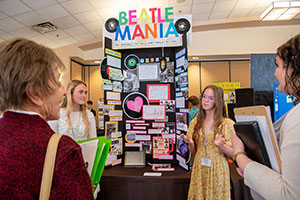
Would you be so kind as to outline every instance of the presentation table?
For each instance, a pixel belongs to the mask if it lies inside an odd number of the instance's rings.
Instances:
[[[103,172],[100,183],[100,188],[101,190],[98,194],[98,200],[186,200],[190,181],[191,172],[188,172],[179,166],[172,164],[172,167],[176,169],[172,172],[161,172],[163,176],[143,176],[145,172],[153,172],[150,166],[147,166],[143,168],[124,168],[121,164],[113,167],[107,167]],[[231,166],[230,171],[232,176],[234,192],[232,199],[237,199],[251,200],[249,188],[244,185],[242,180],[236,173],[233,166]]]

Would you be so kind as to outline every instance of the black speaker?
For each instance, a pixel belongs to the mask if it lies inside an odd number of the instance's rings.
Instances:
[[[109,32],[111,33],[116,32],[117,26],[119,26],[119,21],[115,18],[109,18],[105,23],[105,29]]]
[[[183,18],[178,19],[175,23],[175,27],[178,33],[183,34],[187,33],[190,29],[190,25],[191,26],[188,20]]]
[[[240,107],[251,106],[255,105],[255,101],[254,90],[253,88],[238,88],[240,89],[235,89],[236,97],[236,107]]]
[[[235,121],[234,115],[234,111],[233,110],[236,106],[236,104],[234,103],[227,103],[228,113],[228,117],[234,121]]]

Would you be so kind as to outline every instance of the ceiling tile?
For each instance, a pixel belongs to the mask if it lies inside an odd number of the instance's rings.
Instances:
[[[216,1],[214,0],[194,0],[193,3],[195,5],[205,3],[213,3]]]
[[[70,36],[63,31],[61,30],[55,30],[57,31],[53,31],[43,34],[44,36],[54,41],[58,40],[59,39],[63,39],[68,37]]]
[[[210,13],[206,12],[208,13],[193,14],[192,17],[192,22],[203,21],[209,20],[208,19]]]
[[[25,26],[23,25],[12,18],[5,18],[1,20],[0,21],[0,29],[4,30],[9,32],[10,31],[22,28],[23,27]]]
[[[60,29],[64,30],[64,29],[76,26],[80,24],[73,16],[69,15],[69,16],[64,17],[53,20],[51,22]]]
[[[100,21],[96,21],[84,24],[84,25],[89,31],[93,31],[96,30],[101,29],[103,25],[103,21],[102,20]]]
[[[223,1],[219,2],[220,1],[216,2],[214,6],[213,11],[217,12],[220,11],[227,11],[233,9],[234,5],[235,5],[235,1]]]
[[[31,39],[40,44],[46,45],[44,44],[46,44],[50,42],[51,42],[53,41],[43,35],[39,35],[39,36],[34,37]]]
[[[72,36],[78,35],[80,34],[87,33],[88,31],[86,28],[81,25],[78,26],[72,27],[71,27],[64,30],[66,33]]]
[[[18,0],[3,0],[1,1],[0,2],[0,11],[2,11],[6,14],[10,16],[16,15],[27,12],[31,11],[32,10],[20,1]]]
[[[92,31],[92,34],[97,38],[101,38],[102,36],[102,32],[103,34],[102,29],[99,29],[97,30]]]
[[[218,19],[226,19],[230,12],[231,11],[221,11],[217,12],[212,12],[209,18],[209,20]]]
[[[62,5],[57,4],[44,8],[43,8],[36,11],[46,19],[49,20],[51,20],[67,16],[70,14],[61,6]]]
[[[15,19],[23,24],[30,26],[37,24],[42,23],[46,21],[47,20],[42,17],[42,16],[37,13],[33,11],[29,12],[22,14],[14,16]]]
[[[4,40],[8,40],[14,38],[15,38],[15,36],[9,33],[2,33],[4,34],[0,34],[0,38]]]
[[[77,41],[82,42],[88,41],[97,38],[95,36],[88,32],[86,33],[80,34],[73,37],[77,40]]]
[[[174,7],[173,11],[174,9],[174,15],[183,14],[190,14],[191,12],[191,7],[193,6],[189,5],[188,6],[184,6]]]
[[[214,4],[213,2],[208,2],[210,3],[205,3],[194,5],[192,8],[192,14],[203,13],[211,12],[212,9]]]
[[[193,0],[185,0],[185,1],[181,3],[177,3],[177,1],[175,1],[175,6],[185,6],[192,5],[193,4]]]
[[[12,32],[11,32],[14,36],[19,37],[26,37],[24,38],[30,37],[34,37],[40,35],[42,35],[33,29],[25,27],[26,28],[20,28],[22,29],[15,30]]]
[[[70,13],[73,14],[89,11],[93,9],[89,3],[85,0],[71,0],[73,1],[69,1],[67,2],[61,3],[64,8]]]
[[[243,8],[237,9],[232,10],[232,11],[229,16],[229,18],[238,18],[247,17],[248,15],[251,11],[251,7],[247,8]]]
[[[23,4],[25,4],[29,7],[35,10],[38,9],[40,9],[48,6],[53,5],[57,3],[57,1],[53,0],[41,0],[43,1],[39,0],[41,1],[33,0],[23,0],[21,1],[25,3]]]
[[[259,16],[264,12],[266,8],[264,7],[257,7],[251,11],[248,16],[250,17],[254,17]]]
[[[8,16],[4,14],[4,13],[0,11],[0,19],[4,19],[4,18],[8,17]]]
[[[87,23],[92,22],[97,20],[101,21],[102,20],[101,18],[96,11],[92,10],[93,11],[84,12],[79,14],[75,14],[74,17],[80,22],[84,24]]]
[[[63,39],[55,41],[61,46],[65,46],[70,45],[76,43],[78,43],[78,41],[71,37],[70,37]]]
[[[252,9],[257,4],[259,0],[239,0],[235,6],[235,9],[243,9],[248,8]]]
[[[48,42],[45,46],[46,46],[51,49],[54,49],[60,47],[60,46],[57,42],[51,41],[52,42]]]

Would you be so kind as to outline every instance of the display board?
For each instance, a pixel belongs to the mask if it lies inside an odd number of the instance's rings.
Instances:
[[[146,11],[141,10],[144,21],[138,22],[134,25],[119,24],[126,18],[126,13],[120,11],[120,16],[119,20],[112,18],[106,21],[104,28],[106,30],[104,34],[104,51],[105,57],[102,62],[100,68],[100,73],[103,79],[102,89],[105,90],[103,110],[105,123],[105,137],[112,140],[111,148],[106,165],[114,165],[123,163],[124,159],[124,155],[126,151],[142,151],[146,154],[146,163],[177,163],[176,154],[178,152],[177,138],[182,133],[186,133],[187,129],[187,121],[188,105],[187,100],[188,96],[187,59],[187,36],[191,28],[190,20],[182,18],[175,21],[165,17],[165,21],[155,22],[151,21],[152,25],[144,24],[147,22]],[[157,25],[163,33],[156,35],[152,32]],[[171,8],[166,8],[165,12],[171,13]],[[150,38],[143,38],[147,33]],[[171,35],[173,35],[173,41]]]

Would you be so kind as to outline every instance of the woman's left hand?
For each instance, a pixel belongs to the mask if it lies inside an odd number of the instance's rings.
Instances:
[[[214,139],[214,144],[218,147],[219,147],[225,144],[227,140],[226,141],[225,134],[226,133],[222,133],[222,134],[216,136],[215,141]]]

